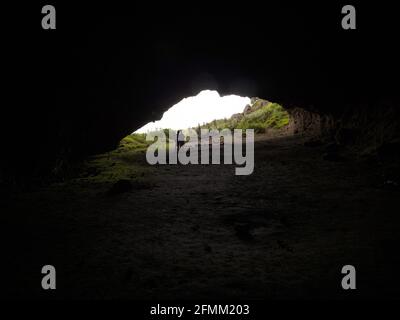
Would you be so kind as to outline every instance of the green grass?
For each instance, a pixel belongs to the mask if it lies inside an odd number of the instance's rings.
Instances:
[[[146,141],[146,134],[142,134],[134,133],[129,135],[122,139],[118,147],[119,149],[123,149],[123,151],[127,151],[145,149],[152,143],[150,141]]]
[[[150,169],[147,165],[145,156],[146,148],[153,142],[149,141],[146,141],[146,134],[136,134],[136,133],[127,136],[121,140],[118,146],[115,150],[102,154],[97,155],[90,157],[81,167],[82,174],[79,180],[83,182],[101,184],[106,184],[113,183],[121,179],[140,179],[149,172]]]
[[[132,133],[121,140],[119,145],[117,149],[119,152],[123,153],[135,151],[145,151],[149,145],[153,144],[156,140],[152,141],[146,141],[146,134],[142,133],[143,134],[137,133]],[[165,144],[165,149],[168,151],[170,147],[175,147],[175,141],[169,139],[169,130],[171,129],[163,129],[164,132],[166,137]]]
[[[80,181],[84,182],[100,184],[106,184],[113,183],[121,179],[140,179],[149,173],[151,169],[147,164],[145,154],[146,150],[141,145],[139,149],[133,149],[130,145],[131,149],[123,148],[119,148],[110,152],[90,157],[81,167],[82,174],[79,178]]]
[[[215,129],[220,130],[227,128],[232,130],[235,129],[254,129],[256,133],[264,133],[268,128],[277,129],[283,128],[284,126],[288,125],[289,121],[289,113],[280,105],[276,103],[269,103],[251,113],[250,113],[243,116],[240,120],[236,119],[225,119],[215,120],[209,123],[203,125],[201,128]],[[252,107],[255,109],[262,103],[262,99],[254,103]]]

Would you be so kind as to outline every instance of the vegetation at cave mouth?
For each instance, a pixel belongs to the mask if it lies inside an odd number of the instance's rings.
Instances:
[[[254,129],[255,133],[261,134],[266,132],[266,130],[271,129],[279,130],[289,124],[289,114],[280,104],[271,102],[257,98],[253,98],[251,104],[247,106],[242,113],[232,115],[229,119],[217,119],[207,123],[200,124],[195,128],[198,132],[202,129],[216,130],[229,129],[240,129],[244,130],[249,129]],[[145,150],[152,142],[146,140],[146,134],[142,133],[133,133],[122,139],[118,148],[121,151]],[[169,129],[165,128],[164,131],[167,137],[167,142],[169,142],[168,133]],[[170,143],[175,143],[172,140]]]

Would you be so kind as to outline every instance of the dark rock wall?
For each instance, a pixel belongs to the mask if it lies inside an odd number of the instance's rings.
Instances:
[[[317,137],[325,135],[329,135],[335,128],[335,122],[332,116],[324,114],[321,114],[314,112],[301,108],[293,108],[289,110],[290,120],[288,126],[283,129],[288,135],[299,134],[306,135],[311,137],[313,136]]]

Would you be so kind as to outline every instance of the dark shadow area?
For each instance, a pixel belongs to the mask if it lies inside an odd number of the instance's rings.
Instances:
[[[315,299],[400,298],[399,268],[400,219],[397,213],[400,177],[398,81],[399,63],[397,10],[386,2],[381,4],[382,11],[376,12],[376,4],[357,5],[357,30],[342,30],[341,4],[273,4],[269,2],[259,6],[212,5],[212,9],[145,5],[95,5],[88,7],[57,4],[57,30],[41,29],[41,6],[25,6],[16,10],[24,17],[4,39],[11,87],[5,94],[11,98],[2,106],[0,192],[1,249],[3,282],[0,296],[4,298],[75,299],[119,298],[130,299]],[[216,90],[222,95],[235,94],[251,97],[262,97],[285,106],[290,116],[289,123],[276,130],[259,130],[256,135],[254,173],[247,176],[235,176],[234,165],[147,165],[144,148],[130,148],[125,137],[148,122],[160,119],[163,112],[183,97],[193,96],[205,88]],[[48,263],[57,268],[57,290],[50,293],[41,288],[41,267]],[[341,267],[353,264],[357,270],[357,290],[342,290]]]
[[[160,165],[152,167],[146,164],[144,151],[129,153],[115,152],[94,157],[81,168],[81,175],[65,182],[53,184],[38,191],[16,195],[9,199],[8,206],[5,236],[12,245],[9,256],[17,252],[9,266],[19,274],[19,278],[10,278],[9,297],[46,298],[49,294],[37,286],[42,260],[58,266],[58,289],[52,296],[56,298],[215,299],[349,298],[349,293],[340,288],[341,266],[351,264],[359,267],[358,289],[352,298],[374,298],[378,291],[380,299],[398,297],[398,258],[395,254],[399,237],[398,215],[394,210],[398,197],[398,190],[382,183],[382,167],[377,163],[354,158],[339,162],[327,160],[322,156],[330,146],[305,146],[306,137],[297,135],[277,138],[258,136],[255,146],[255,172],[249,176],[234,176],[234,165]]]

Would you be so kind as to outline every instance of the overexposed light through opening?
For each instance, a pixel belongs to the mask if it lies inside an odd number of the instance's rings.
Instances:
[[[191,128],[218,119],[230,118],[233,114],[242,112],[247,104],[250,104],[250,98],[233,95],[225,96],[221,97],[217,91],[206,90],[202,91],[196,96],[185,98],[165,112],[161,120],[149,123],[135,131],[135,133],[146,133],[157,130],[169,128],[174,130]]]

